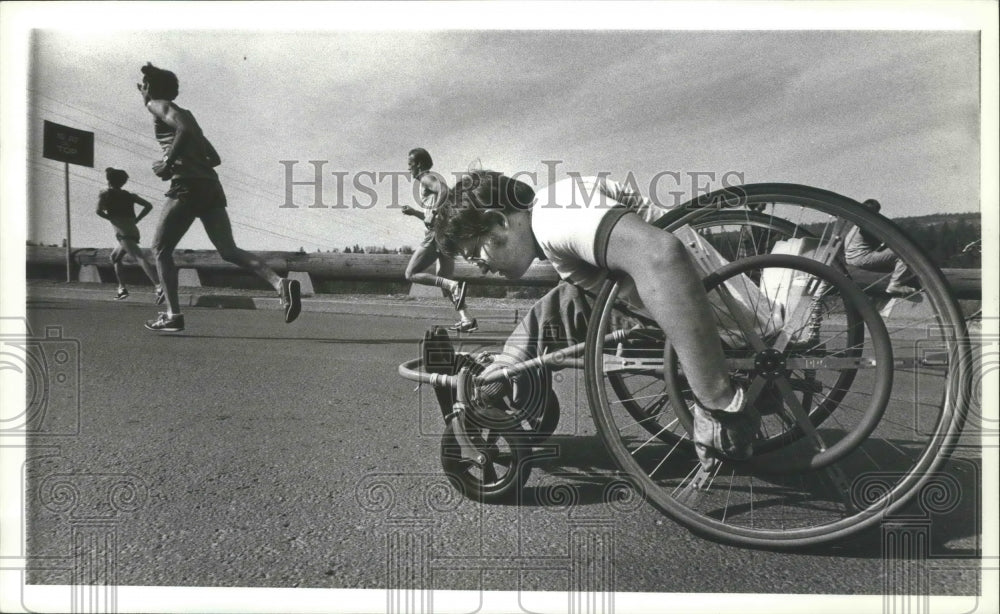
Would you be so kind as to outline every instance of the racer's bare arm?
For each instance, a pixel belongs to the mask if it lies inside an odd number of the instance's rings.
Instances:
[[[139,205],[142,207],[142,211],[137,215],[136,222],[137,223],[145,217],[151,212],[153,207],[150,202],[137,195],[133,193],[132,198],[134,203]]]
[[[727,368],[718,333],[704,288],[691,258],[681,241],[669,233],[651,226],[635,215],[625,215],[615,226],[610,235],[607,250],[607,265],[611,270],[626,273],[633,279],[639,296],[646,308],[663,330],[676,351],[695,394],[704,405],[713,408],[726,408],[734,394],[727,377]]]
[[[406,205],[402,206],[402,213],[405,215],[416,217],[419,219],[424,220],[426,215],[421,211],[413,207]]]
[[[435,210],[439,207],[447,195],[447,190],[436,173],[431,172],[427,172],[420,176],[420,181],[422,185],[427,191],[435,194],[435,198],[433,204]]]

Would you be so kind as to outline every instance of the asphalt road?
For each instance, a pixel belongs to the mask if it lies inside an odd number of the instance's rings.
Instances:
[[[627,592],[716,593],[884,594],[889,570],[878,530],[842,544],[797,553],[735,548],[696,537],[642,501],[608,504],[601,494],[616,472],[594,431],[582,385],[569,370],[557,385],[564,412],[551,457],[537,460],[519,505],[481,505],[458,497],[442,475],[439,462],[441,419],[429,387],[418,391],[395,373],[399,362],[419,356],[419,338],[433,320],[365,314],[304,313],[298,322],[285,326],[278,311],[189,308],[185,332],[161,336],[143,330],[141,321],[155,314],[150,304],[46,300],[28,302],[29,323],[36,336],[54,325],[79,348],[79,387],[71,383],[52,390],[26,462],[30,583],[71,584],[78,575],[80,538],[96,522],[115,538],[108,547],[118,582],[123,585],[379,588],[415,583],[444,589],[529,590],[580,590],[580,552],[588,548],[586,588]],[[978,593],[978,455],[966,455],[950,464],[968,496],[935,523],[930,547],[935,569],[922,580],[930,592],[965,596]],[[487,323],[480,338],[510,330],[509,322]]]

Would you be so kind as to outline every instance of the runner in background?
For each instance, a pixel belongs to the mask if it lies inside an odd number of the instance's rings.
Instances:
[[[139,247],[140,234],[137,225],[152,209],[152,204],[137,195],[122,189],[129,177],[126,171],[109,167],[105,171],[108,188],[100,192],[96,213],[100,217],[108,220],[114,228],[118,246],[111,252],[111,260],[118,285],[116,296],[116,300],[128,299],[129,293],[122,278],[121,263],[126,254],[133,257],[156,288],[155,304],[162,304],[166,299],[156,270]],[[136,216],[134,205],[142,206],[142,211]]]
[[[184,330],[184,319],[181,313],[178,296],[178,273],[173,258],[174,250],[195,219],[200,218],[207,235],[223,259],[250,271],[267,281],[277,292],[284,308],[285,322],[291,322],[297,318],[301,310],[299,281],[281,277],[256,255],[238,248],[234,242],[230,220],[226,210],[227,200],[215,169],[221,162],[219,155],[204,134],[191,112],[173,103],[178,94],[179,84],[175,74],[148,63],[140,69],[144,77],[138,85],[145,107],[154,117],[155,136],[163,151],[163,159],[153,164],[153,172],[170,185],[154,240],[153,248],[159,273],[165,287],[168,310],[144,325],[148,330],[171,332]]]
[[[440,206],[448,194],[448,188],[438,175],[429,172],[433,165],[430,154],[422,148],[415,148],[408,153],[408,167],[413,178],[420,182],[420,202],[422,210],[407,206],[402,209],[403,214],[412,216],[422,220],[426,229],[425,236],[420,245],[412,256],[405,271],[405,278],[412,283],[440,287],[445,297],[450,299],[461,319],[450,329],[461,332],[473,332],[479,329],[477,320],[469,316],[465,307],[467,284],[450,279],[454,271],[455,259],[440,252],[435,241],[433,230],[434,221]],[[421,272],[436,262],[436,274]]]
[[[913,276],[904,261],[868,232],[861,230],[858,226],[854,226],[848,233],[845,239],[844,252],[845,260],[848,265],[875,272],[893,272],[886,288],[887,293],[894,296],[903,296],[914,294],[918,290],[907,284],[912,283]],[[879,201],[872,199],[868,199],[861,204],[872,211],[878,213],[881,208]]]

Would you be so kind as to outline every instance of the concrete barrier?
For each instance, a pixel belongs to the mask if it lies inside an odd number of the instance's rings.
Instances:
[[[404,272],[410,256],[401,254],[352,254],[273,252],[254,252],[282,276],[290,271],[308,273],[311,283],[330,281],[364,281],[405,283]],[[553,268],[547,262],[534,262],[522,279],[510,280],[497,276],[483,276],[475,265],[457,261],[453,278],[475,285],[500,286],[529,286],[550,287],[559,281]],[[208,274],[245,274],[240,268],[221,259],[214,250],[178,250],[174,257],[178,267],[196,270]],[[958,299],[981,300],[982,271],[978,269],[943,269],[944,276]],[[57,271],[59,266],[65,270],[65,251],[61,248],[28,246],[26,254],[28,277],[32,279],[32,269],[46,267]],[[94,266],[103,271],[111,271],[110,249],[83,248],[73,252],[73,260],[79,266]],[[850,268],[851,275],[862,285],[871,286],[873,291],[881,292],[887,280],[887,275]],[[137,264],[128,264],[124,267],[138,269]]]
[[[315,291],[311,277],[308,272],[300,271],[289,271],[287,275],[288,279],[294,279],[300,281],[300,288],[301,296],[315,296]]]
[[[280,274],[285,275],[292,271],[309,273],[313,284],[322,281],[364,281],[405,283],[404,272],[410,256],[403,254],[350,254],[255,251],[256,255],[262,258],[266,264]],[[558,278],[551,266],[542,262],[534,263],[523,278],[511,281],[497,276],[484,277],[474,264],[457,262],[454,277],[476,285],[505,286],[550,286],[558,282]],[[214,250],[179,250],[174,253],[175,264],[180,268],[194,268],[205,274],[224,274],[242,272],[240,268],[223,260]],[[65,267],[65,252],[60,248],[28,246],[26,256],[28,267]],[[79,265],[91,265],[110,270],[110,248],[74,250],[74,262]],[[125,267],[138,267],[133,264]]]
[[[89,264],[80,266],[77,281],[85,283],[104,283],[112,281],[111,276],[106,275],[102,276],[100,268],[95,265]]]
[[[201,287],[202,285],[198,270],[193,268],[181,268],[178,272],[178,287]]]

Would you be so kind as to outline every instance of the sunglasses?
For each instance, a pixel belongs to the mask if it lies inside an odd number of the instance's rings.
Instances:
[[[477,241],[473,249],[460,251],[460,254],[463,259],[476,265],[481,268],[484,268],[488,266],[484,256],[485,245],[489,239],[489,235],[482,235]]]

